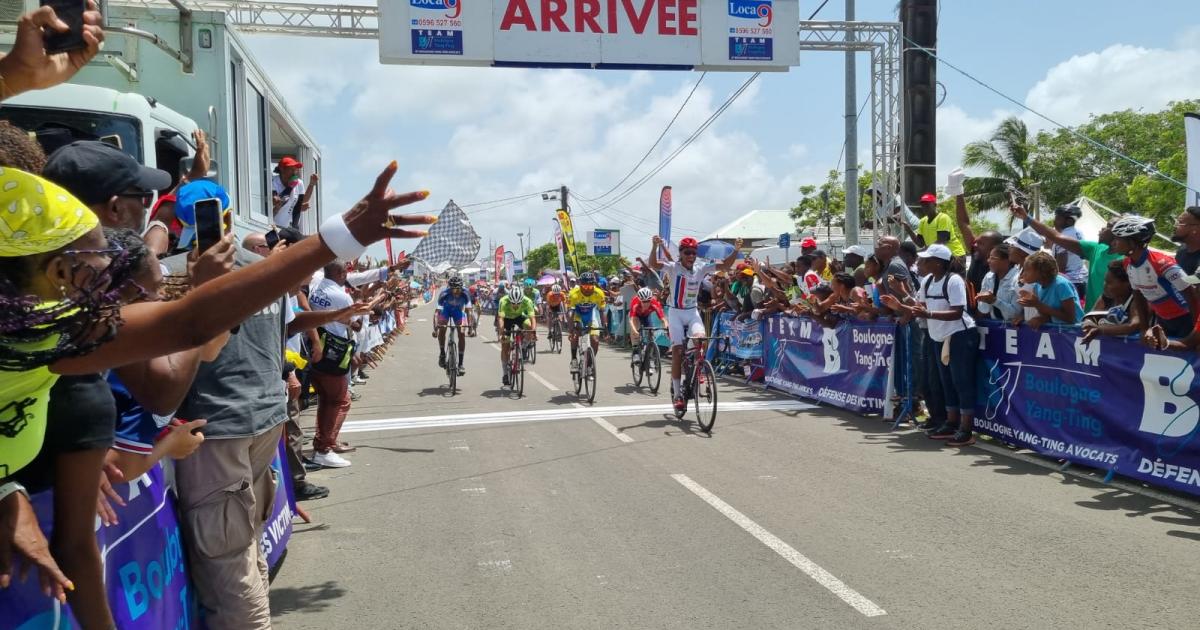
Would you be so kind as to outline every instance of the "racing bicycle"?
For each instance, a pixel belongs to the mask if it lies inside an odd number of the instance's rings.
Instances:
[[[591,346],[590,331],[600,329],[594,326],[589,326],[585,328],[582,324],[577,322],[575,327],[580,346],[578,354],[579,362],[579,369],[571,374],[574,382],[574,390],[577,395],[586,399],[589,404],[594,402],[596,391],[596,378],[595,355]]]
[[[550,311],[549,316],[548,336],[550,351],[556,353],[561,354],[563,348],[562,319],[561,315]]]
[[[727,342],[727,338],[705,337],[695,337],[686,339],[683,350],[682,393],[685,403],[689,401],[693,404],[700,429],[706,433],[711,433],[717,414],[717,401],[718,397],[715,371],[712,365],[705,357],[704,342],[710,341]],[[683,419],[687,411],[686,405],[682,411],[676,410],[676,418]]]
[[[523,353],[521,349],[527,332],[522,329],[515,329],[504,333],[504,337],[509,341],[509,360],[507,364],[502,363],[502,370],[510,377],[509,386],[512,391],[516,393],[518,398],[523,397],[525,371]]]
[[[459,359],[458,339],[459,333],[459,325],[455,320],[449,319],[448,324],[438,325],[435,328],[442,329],[448,329],[447,333],[446,350],[447,354],[445,364],[445,371],[449,380],[449,389],[452,396],[456,394],[457,390],[457,378],[459,375],[461,367],[458,363]]]
[[[635,348],[630,364],[635,387],[641,387],[644,379],[652,394],[658,394],[662,373],[661,353],[655,338],[657,331],[666,330],[660,327],[640,327],[641,337],[641,344]]]

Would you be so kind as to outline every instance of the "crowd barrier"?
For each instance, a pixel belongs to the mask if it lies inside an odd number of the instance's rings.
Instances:
[[[954,366],[976,370],[978,388],[975,430],[1050,457],[1088,466],[1178,491],[1200,496],[1200,442],[1195,441],[1200,425],[1200,393],[1195,383],[1200,367],[1200,355],[1151,351],[1133,338],[1102,337],[1085,345],[1077,329],[1014,327],[999,323],[981,324],[981,360],[974,366]],[[893,323],[846,321],[833,328],[824,328],[812,319],[776,316],[761,321],[735,322],[723,314],[714,329],[731,340],[726,351],[736,358],[753,360],[760,353],[767,387],[865,415],[884,413],[890,387],[895,345],[904,341]]]
[[[203,624],[197,618],[197,607],[187,568],[188,562],[181,536],[174,495],[168,489],[161,464],[130,483],[114,484],[114,488],[126,502],[125,506],[113,505],[119,523],[107,526],[97,522],[97,537],[104,567],[109,602],[117,628],[147,630],[201,628]],[[78,628],[69,607],[40,593],[36,571],[31,571],[28,580],[20,582],[14,578],[12,586],[0,591],[0,627],[30,630]],[[276,479],[276,493],[271,516],[264,524],[259,543],[272,569],[281,561],[291,535],[295,503],[290,474],[286,473],[284,445],[282,441],[272,466]],[[39,521],[48,539],[51,535],[53,492],[45,491],[30,497]]]

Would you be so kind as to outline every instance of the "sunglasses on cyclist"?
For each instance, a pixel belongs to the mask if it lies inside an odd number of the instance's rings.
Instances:
[[[680,250],[680,254],[683,255],[689,255],[693,256],[698,254],[696,249],[683,249],[685,250]]]

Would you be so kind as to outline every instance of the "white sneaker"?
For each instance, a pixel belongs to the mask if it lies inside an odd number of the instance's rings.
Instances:
[[[312,460],[317,464],[325,468],[342,468],[351,466],[352,463],[331,450],[327,452],[316,452]]]

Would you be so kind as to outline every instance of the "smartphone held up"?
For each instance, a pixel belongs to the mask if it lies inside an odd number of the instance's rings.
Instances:
[[[196,247],[198,251],[203,252],[220,241],[225,235],[222,202],[217,198],[207,198],[195,201],[195,219]]]
[[[44,43],[46,51],[51,54],[71,51],[86,48],[87,44],[83,37],[84,13],[87,8],[87,0],[40,0],[40,6],[50,6],[61,21],[67,24],[68,28],[67,32],[60,32],[50,29],[46,29],[44,35]]]

